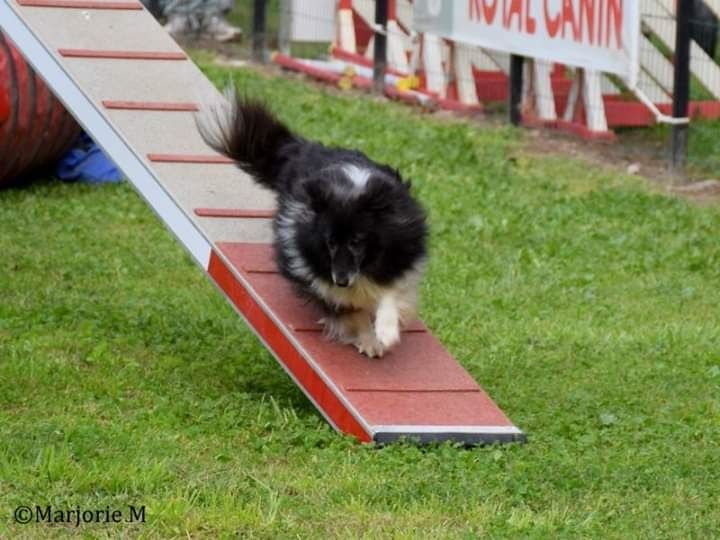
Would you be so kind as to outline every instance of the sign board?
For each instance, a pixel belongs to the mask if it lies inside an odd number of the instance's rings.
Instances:
[[[625,79],[630,87],[634,87],[637,78],[640,25],[639,1],[635,0],[414,0],[414,27],[416,31],[435,34],[456,41],[496,50],[619,75]]]
[[[291,18],[291,29],[290,40],[297,42],[333,42],[335,38],[335,16],[336,0],[290,0]]]

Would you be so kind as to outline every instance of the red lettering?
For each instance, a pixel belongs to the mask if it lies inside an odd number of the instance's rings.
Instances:
[[[606,26],[607,30],[606,39],[606,46],[610,47],[611,35],[614,31],[618,50],[622,48],[622,0],[608,0],[607,7],[607,21]]]
[[[469,10],[468,11],[468,15],[470,20],[480,20],[481,16],[480,5],[480,0],[469,0],[468,5]]]
[[[488,26],[494,24],[495,19],[498,9],[499,0],[469,0],[468,5],[468,16],[471,21],[485,22]],[[503,15],[501,12],[501,18]]]
[[[503,20],[503,24],[505,28],[509,28],[512,22],[513,17],[517,17],[518,26],[518,30],[522,30],[522,0],[511,0],[509,9],[506,9]],[[505,4],[507,5],[507,1]]]
[[[581,31],[587,38],[590,45],[593,45],[595,41],[595,10],[596,0],[580,0],[580,21]]]
[[[575,18],[572,0],[563,0],[563,6],[562,15],[563,23],[562,34],[565,38],[567,25],[570,23],[574,41],[580,41],[580,27]]]
[[[488,25],[493,25],[498,5],[498,0],[483,0],[483,14]]]
[[[535,34],[536,30],[536,19],[532,17],[531,12],[530,0],[526,0],[525,5],[525,18],[526,16],[525,23],[526,30],[530,35]]]
[[[544,13],[545,25],[548,31],[549,37],[554,38],[558,33],[562,20],[561,16],[562,12],[558,13],[555,17],[551,17],[549,11],[548,0],[544,0]]]
[[[544,25],[550,38],[560,37],[585,44],[623,49],[623,0],[554,0],[543,0]],[[537,33],[538,21],[532,14],[532,0],[468,0],[467,14],[470,20],[481,22],[492,26],[496,21],[505,28],[533,35]]]

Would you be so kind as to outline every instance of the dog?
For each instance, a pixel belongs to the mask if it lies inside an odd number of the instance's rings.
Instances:
[[[300,137],[279,121],[262,102],[230,94],[225,110],[216,109],[198,122],[200,133],[209,146],[233,160],[260,185],[276,193],[277,209],[273,219],[274,253],[279,272],[294,284],[300,294],[317,302],[324,315],[320,322],[327,337],[355,347],[361,353],[371,358],[381,357],[400,341],[401,328],[416,316],[417,290],[426,263],[428,227],[425,211],[410,192],[410,182],[404,180],[396,169],[374,162],[360,151],[326,146]]]

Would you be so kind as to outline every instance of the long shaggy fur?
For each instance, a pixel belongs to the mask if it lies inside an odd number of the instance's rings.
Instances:
[[[202,122],[198,124],[201,134],[207,143],[219,152],[235,160],[241,168],[251,175],[266,188],[274,189],[278,176],[280,164],[276,161],[276,157],[285,145],[296,140],[290,131],[274,117],[272,113],[260,103],[236,98],[226,110],[216,109],[211,110],[214,126]]]
[[[213,125],[201,124],[200,133],[213,148],[236,161],[240,168],[254,177],[258,183],[276,192],[278,208],[273,222],[275,255],[281,273],[295,284],[302,293],[314,299],[325,311],[324,323],[327,335],[342,342],[352,344],[361,352],[369,356],[380,356],[399,341],[401,325],[410,321],[416,313],[416,292],[425,262],[427,230],[425,212],[410,193],[410,183],[403,181],[398,171],[373,161],[359,151],[327,147],[295,135],[262,104],[236,96],[230,108],[223,113],[214,112]]]

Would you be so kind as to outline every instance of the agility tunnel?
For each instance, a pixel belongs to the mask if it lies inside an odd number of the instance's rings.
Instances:
[[[0,186],[17,181],[28,173],[54,163],[75,141],[80,133],[80,127],[8,38],[0,32]]]

